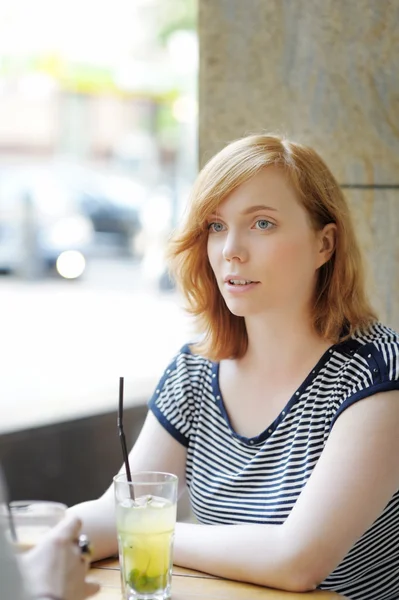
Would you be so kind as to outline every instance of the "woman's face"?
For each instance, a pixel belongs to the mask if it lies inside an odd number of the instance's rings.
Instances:
[[[312,301],[317,269],[330,258],[334,248],[335,226],[331,224],[317,232],[313,229],[306,211],[297,199],[295,191],[282,171],[276,167],[266,167],[252,178],[238,187],[221,203],[216,214],[210,216],[208,220],[208,257],[220,291],[228,307],[234,315],[246,317],[262,313],[278,313],[301,309],[309,309]]]

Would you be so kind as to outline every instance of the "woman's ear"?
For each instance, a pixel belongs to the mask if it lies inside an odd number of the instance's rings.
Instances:
[[[337,229],[336,224],[332,223],[328,223],[323,229],[318,232],[318,242],[317,269],[327,262],[329,261],[335,250],[336,244],[336,235]]]

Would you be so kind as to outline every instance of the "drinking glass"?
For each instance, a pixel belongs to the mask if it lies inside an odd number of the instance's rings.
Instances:
[[[178,480],[176,475],[160,472],[140,472],[132,475],[132,482],[127,481],[126,473],[114,476],[114,483],[119,554],[122,582],[125,600],[168,600],[171,596],[171,586],[173,555],[173,545],[176,515]]]
[[[2,512],[6,525],[6,533],[8,538],[18,552],[23,552],[30,549],[35,546],[50,529],[63,519],[66,514],[67,506],[61,503],[49,501],[14,501],[9,504],[9,508],[2,507]]]

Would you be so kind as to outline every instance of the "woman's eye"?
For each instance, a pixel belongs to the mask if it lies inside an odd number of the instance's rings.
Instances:
[[[208,230],[211,232],[217,233],[222,231],[224,230],[224,226],[222,223],[218,222],[213,222],[208,225]]]
[[[256,221],[255,225],[257,229],[263,230],[267,230],[272,228],[273,226],[274,228],[274,224],[269,221],[265,219],[260,219]]]

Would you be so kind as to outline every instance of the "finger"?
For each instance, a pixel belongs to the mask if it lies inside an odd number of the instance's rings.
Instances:
[[[92,596],[97,593],[100,589],[100,585],[97,582],[87,579],[85,585],[84,592],[86,597],[88,597]]]
[[[68,514],[52,529],[52,533],[55,537],[62,538],[68,540],[73,540],[77,539],[82,526],[82,523],[80,519],[74,515]]]
[[[91,560],[90,555],[84,555],[80,554],[80,558],[81,562],[85,565],[86,571],[88,571],[91,565]]]

